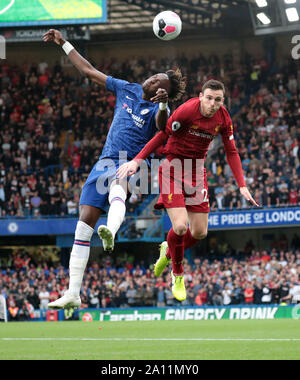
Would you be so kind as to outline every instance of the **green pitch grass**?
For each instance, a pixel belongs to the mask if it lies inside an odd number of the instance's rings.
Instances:
[[[79,322],[75,321],[59,322],[30,322],[0,323],[0,358],[4,360],[77,360],[207,360],[281,360],[300,360],[300,320],[232,320],[217,321],[155,321],[117,322]]]
[[[4,12],[0,14],[0,22],[37,21],[45,20],[87,18],[99,18],[103,16],[102,11],[102,0],[25,0],[16,0],[13,2],[10,0],[0,0],[0,11],[5,10]]]

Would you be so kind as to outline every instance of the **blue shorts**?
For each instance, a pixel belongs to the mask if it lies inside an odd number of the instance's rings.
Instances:
[[[116,170],[124,163],[128,160],[111,159],[109,158],[105,158],[100,160],[95,164],[84,185],[82,189],[79,205],[88,205],[93,206],[99,208],[104,211],[107,212],[109,205],[108,197],[109,195],[109,189],[112,182],[116,177]]]

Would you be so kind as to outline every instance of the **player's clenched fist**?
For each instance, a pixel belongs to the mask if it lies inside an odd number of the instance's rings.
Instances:
[[[57,44],[59,45],[63,45],[66,41],[64,40],[62,35],[60,31],[53,29],[51,29],[43,35],[43,41],[45,42],[49,42],[53,41]]]
[[[150,99],[151,102],[155,103],[164,102],[162,103],[167,103],[168,101],[168,94],[166,90],[161,88],[160,88],[156,91],[156,95]]]

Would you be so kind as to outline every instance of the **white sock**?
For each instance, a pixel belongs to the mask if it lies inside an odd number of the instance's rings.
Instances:
[[[69,288],[68,292],[74,296],[79,296],[84,272],[89,258],[90,250],[90,241],[94,232],[94,229],[82,221],[78,221],[75,233],[75,237],[73,247],[71,253],[69,264],[69,275],[70,279],[69,284]]]
[[[126,206],[125,204],[127,195],[125,191],[121,185],[116,184],[112,187],[110,191],[109,198],[110,207],[108,213],[107,222],[107,226],[112,233],[114,237],[119,229],[124,220],[126,211]]]

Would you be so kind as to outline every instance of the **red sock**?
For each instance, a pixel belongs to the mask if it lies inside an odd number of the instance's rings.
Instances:
[[[200,240],[195,239],[192,235],[189,228],[188,228],[186,233],[184,236],[184,250],[188,249],[196,245]],[[171,256],[169,248],[167,250],[166,256],[169,261],[171,258]]]
[[[167,239],[169,250],[169,252],[168,252],[172,259],[173,274],[178,275],[182,275],[184,271],[183,269],[184,247],[184,235],[178,235],[174,232],[173,228],[171,228],[168,234]]]
[[[190,248],[196,245],[200,240],[195,239],[192,235],[189,228],[188,227],[186,234],[184,236],[184,248],[185,250]]]

